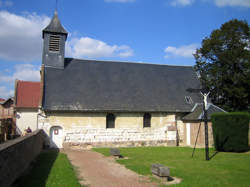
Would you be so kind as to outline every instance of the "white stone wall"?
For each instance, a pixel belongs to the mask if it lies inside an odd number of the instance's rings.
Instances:
[[[37,119],[38,109],[17,109],[16,120],[17,132],[20,133],[24,134],[24,130],[30,127],[32,131],[38,130],[37,129]]]
[[[185,128],[185,123],[184,125],[183,121],[179,120],[177,120],[177,124],[179,139],[179,144],[181,145],[185,145],[185,130],[184,132]]]
[[[173,129],[175,126],[175,114],[159,113],[153,113],[151,120],[151,128],[143,128],[143,117],[144,113],[121,113],[115,114],[116,118],[115,123],[115,128],[106,128],[106,113],[62,113],[54,114],[47,114],[46,118],[39,116],[39,128],[44,129],[48,136],[50,136],[50,131],[51,127],[56,126],[62,127],[63,131],[63,135],[64,143],[85,144],[108,143],[121,143],[126,146],[126,143],[133,142],[166,142],[170,141],[172,146],[176,138],[176,131],[167,129]]]
[[[73,129],[65,131],[65,142],[75,142],[82,143],[103,142],[118,142],[139,141],[149,141],[166,140],[167,138],[167,132],[166,134],[167,127],[164,127],[156,129],[145,128],[143,129],[128,128],[112,129],[94,128],[90,128],[75,126]]]

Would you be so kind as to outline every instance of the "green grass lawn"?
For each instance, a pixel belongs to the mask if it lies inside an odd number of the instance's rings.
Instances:
[[[44,152],[40,154],[37,158],[35,163],[34,166],[29,174],[19,179],[19,186],[24,187],[79,187],[81,186],[78,181],[72,166],[67,157],[65,154],[54,151],[50,151],[48,152]]]
[[[226,186],[250,186],[250,152],[244,153],[225,153],[221,152],[217,154],[209,161],[205,161],[205,154],[204,149],[196,149],[195,153],[194,158],[191,157],[192,153],[192,148],[182,147],[142,147],[138,148],[121,148],[120,150],[122,155],[129,158],[127,159],[121,159],[117,160],[117,162],[124,165],[128,168],[140,174],[145,175],[151,176],[151,165],[154,163],[159,163],[165,165],[169,167],[171,176],[175,176],[183,179],[183,181],[176,186],[186,186],[191,187],[200,186],[204,187],[213,186],[217,186],[221,187]],[[105,156],[109,156],[109,148],[99,148],[93,150],[104,154]],[[210,156],[215,152],[210,149]]]

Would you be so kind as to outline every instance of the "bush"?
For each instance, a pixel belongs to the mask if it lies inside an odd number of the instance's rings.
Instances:
[[[233,112],[235,113],[221,113],[213,114],[211,117],[213,131],[214,143],[215,147],[217,151],[234,152],[241,152],[248,151],[248,137],[249,123],[250,115],[247,113],[237,112]]]

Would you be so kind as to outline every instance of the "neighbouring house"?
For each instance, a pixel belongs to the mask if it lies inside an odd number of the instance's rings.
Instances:
[[[14,110],[14,102],[13,98],[9,98],[5,100],[1,99],[0,104],[0,142],[1,142],[12,139],[15,137],[16,133],[16,126]]]
[[[128,146],[191,145],[193,141],[192,139],[195,133],[191,130],[192,122],[198,123],[200,121],[202,114],[194,115],[199,112],[202,101],[200,94],[186,91],[191,88],[197,89],[201,87],[197,74],[191,66],[179,66],[107,61],[73,59],[64,57],[67,32],[61,24],[56,11],[54,16],[50,23],[43,31],[43,55],[41,73],[41,88],[42,90],[41,115],[39,115],[39,128],[42,128],[52,138],[50,143],[51,147],[76,146],[88,147],[95,146]],[[223,111],[210,103],[211,110],[216,111]]]
[[[26,81],[16,80],[15,97],[15,103],[16,119],[17,133],[21,135],[25,135],[25,131],[29,126],[32,131],[36,130],[38,125],[37,122],[38,117],[38,113],[40,98],[40,82],[34,82]]]

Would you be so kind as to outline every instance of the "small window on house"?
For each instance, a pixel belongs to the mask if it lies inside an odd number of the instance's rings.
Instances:
[[[185,96],[185,99],[186,103],[191,104],[193,103],[192,98],[189,96]]]
[[[59,52],[60,48],[60,36],[54,35],[50,35],[49,44],[49,51],[55,52]]]
[[[151,127],[151,114],[147,113],[145,113],[143,119],[143,128],[147,127]]]
[[[115,128],[115,115],[110,113],[111,114],[107,114],[106,119],[106,128]]]

